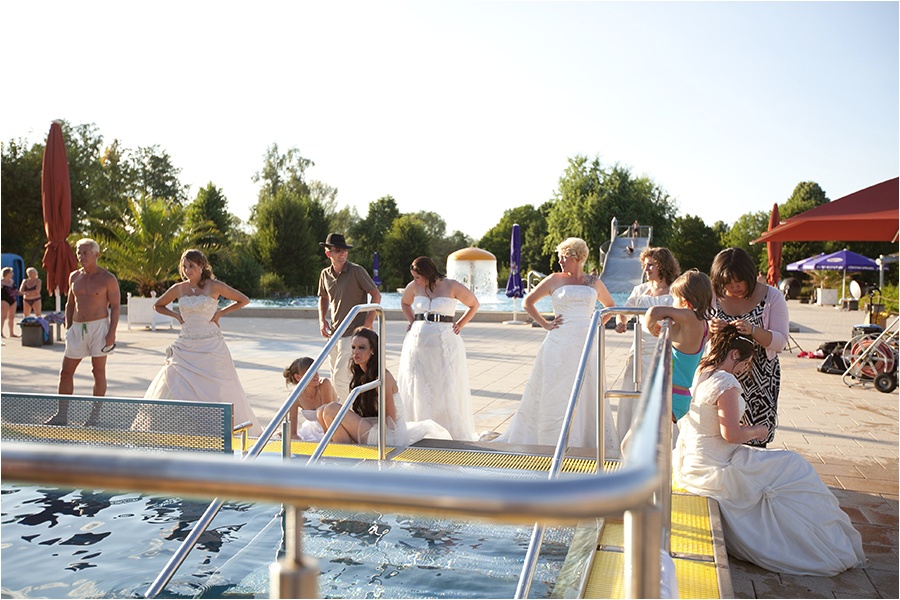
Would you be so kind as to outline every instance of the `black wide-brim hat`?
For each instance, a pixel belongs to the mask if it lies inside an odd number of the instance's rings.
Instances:
[[[343,235],[335,233],[329,233],[326,238],[325,242],[320,242],[320,246],[324,246],[329,248],[348,249],[352,249],[353,246],[347,244]]]

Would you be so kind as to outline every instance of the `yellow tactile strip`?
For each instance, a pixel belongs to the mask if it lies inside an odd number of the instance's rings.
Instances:
[[[672,526],[671,547],[674,554],[708,557],[712,561],[714,554],[714,547],[712,539],[708,505],[708,499],[700,496],[672,493]]]
[[[584,598],[624,598],[624,553],[616,551],[599,551],[593,561],[583,595]],[[720,598],[718,582],[715,564],[711,562],[674,558],[679,597],[684,598]]]
[[[322,456],[328,457],[373,460],[378,460],[378,447],[353,444],[344,444],[330,443]],[[311,455],[317,447],[317,443],[311,442],[291,441],[291,454],[296,455]],[[270,440],[262,451],[266,453],[282,453],[282,440]],[[240,438],[236,437],[234,443],[236,448],[240,448]],[[388,454],[394,449],[389,446],[386,450]],[[250,444],[251,448],[255,440],[251,440]]]
[[[679,494],[672,494],[672,524],[671,549],[674,554],[697,557],[712,561],[714,557],[714,548],[711,536],[711,529],[708,508],[708,501],[705,497]],[[620,548],[624,547],[624,526],[622,521],[607,519],[600,540],[601,546]]]
[[[491,468],[542,471],[548,471],[553,458],[546,456],[514,454],[495,452],[466,451],[411,447],[396,456],[394,460],[402,461]],[[566,458],[563,463],[562,472],[589,474],[594,472],[594,461],[586,458]],[[607,462],[605,468],[611,470],[618,467],[618,463]]]

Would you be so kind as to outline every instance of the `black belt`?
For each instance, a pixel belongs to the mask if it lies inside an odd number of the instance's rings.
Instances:
[[[449,316],[432,313],[420,313],[415,315],[415,320],[422,320],[430,322],[442,322],[446,323],[453,322],[454,318],[453,316]]]

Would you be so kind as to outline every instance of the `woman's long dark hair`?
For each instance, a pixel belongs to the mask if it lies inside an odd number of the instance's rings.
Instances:
[[[372,355],[366,365],[365,371],[351,359],[349,365],[351,372],[350,390],[375,380],[378,378],[378,366],[380,358],[378,354],[378,335],[373,331],[365,327],[358,327],[352,332],[352,337],[361,337],[367,340],[372,351]],[[378,389],[372,389],[359,394],[353,403],[352,410],[361,417],[378,417]]]
[[[433,292],[435,284],[446,276],[439,272],[438,268],[431,258],[424,256],[420,256],[413,260],[410,269],[428,280],[428,285],[429,291]]]
[[[748,338],[740,334],[734,325],[728,324],[711,338],[709,352],[701,361],[699,365],[699,369],[718,366],[726,359],[729,352],[734,349],[739,350],[739,360],[745,360],[753,356],[754,348],[754,342]]]

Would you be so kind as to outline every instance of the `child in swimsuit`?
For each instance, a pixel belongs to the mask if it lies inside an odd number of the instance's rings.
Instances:
[[[649,308],[645,317],[648,330],[658,335],[660,328],[660,320],[668,318],[671,322],[669,333],[673,348],[672,381],[673,394],[672,399],[673,423],[683,417],[689,410],[691,399],[690,389],[708,337],[708,319],[712,309],[713,289],[709,277],[695,269],[686,272],[676,279],[669,288],[674,301],[672,306],[654,306]]]

